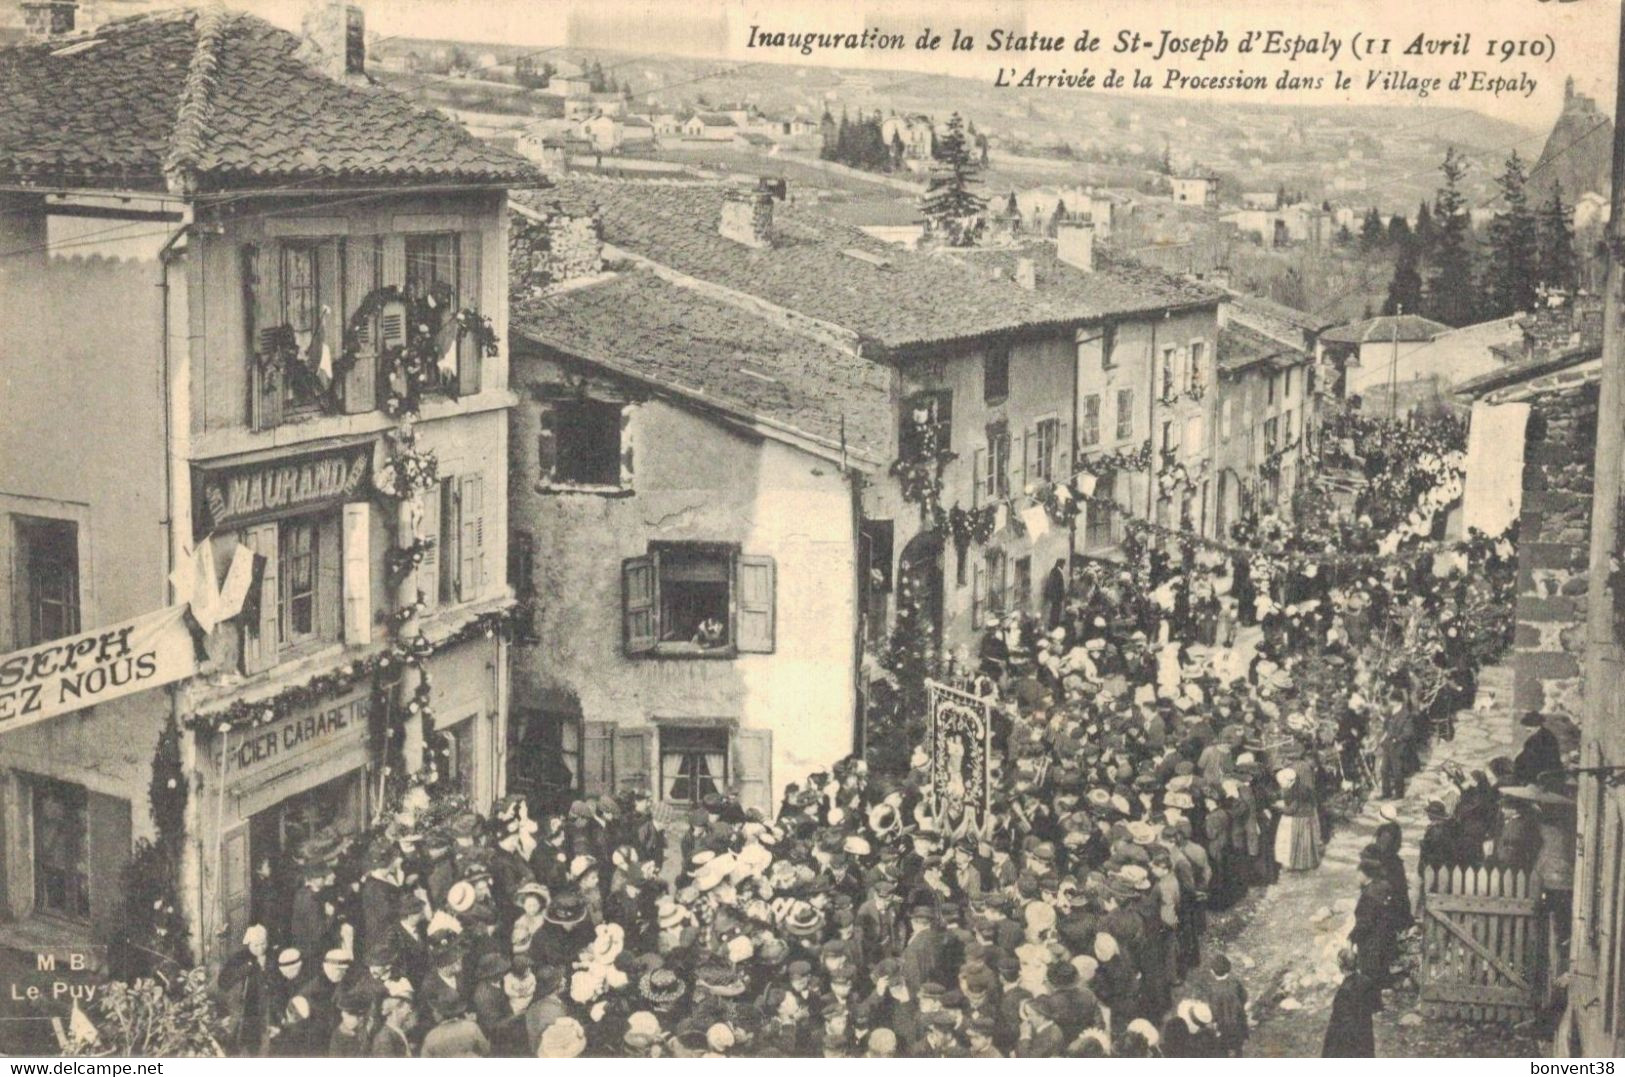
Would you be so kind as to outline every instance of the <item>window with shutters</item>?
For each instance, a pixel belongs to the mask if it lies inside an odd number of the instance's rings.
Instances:
[[[1189,362],[1187,370],[1187,390],[1194,392],[1202,388],[1205,382],[1204,364],[1205,360],[1205,343],[1199,341],[1191,343],[1189,351]]]
[[[318,413],[333,376],[334,341],[329,338],[340,305],[336,296],[337,281],[333,276],[335,244],[300,240],[279,245],[281,325],[291,335],[296,355],[284,370],[282,382],[284,419]]]
[[[483,476],[478,475],[442,476],[434,496],[425,499],[427,506],[436,506],[438,513],[438,532],[436,537],[437,563],[434,598],[439,605],[474,601],[484,593],[486,580],[485,549],[485,500]]]
[[[242,663],[245,674],[263,671],[306,649],[343,638],[347,616],[354,627],[362,612],[359,608],[346,614],[346,587],[359,603],[360,580],[353,575],[364,566],[345,567],[342,512],[332,510],[255,526],[241,533],[240,541],[256,553],[261,580],[242,616]],[[370,594],[366,596],[366,617],[370,623]]]
[[[433,296],[450,304],[451,312],[477,308],[479,292],[479,265],[480,234],[439,233],[408,234],[404,238],[404,290],[413,300]],[[457,395],[469,395],[480,391],[483,358],[475,334],[463,334],[455,346],[456,367],[451,384],[443,386]]]
[[[1101,402],[1099,394],[1090,394],[1082,399],[1079,416],[1078,439],[1080,447],[1092,447],[1100,442],[1100,408]]]
[[[1057,474],[1057,456],[1061,449],[1060,424],[1058,419],[1041,419],[1034,428],[1029,448],[1029,477],[1035,481],[1053,482]]]
[[[662,725],[660,729],[659,775],[661,798],[665,803],[698,806],[708,796],[721,796],[729,792],[729,737],[727,728]]]
[[[1013,575],[1010,598],[1013,609],[1023,611],[1029,610],[1032,596],[1032,557],[1021,557],[1014,560]]]
[[[1163,349],[1160,370],[1161,398],[1166,401],[1173,397],[1176,388],[1175,373],[1175,368],[1177,349],[1171,347]]]
[[[648,554],[623,561],[622,591],[625,651],[629,654],[674,657],[727,657],[737,653],[770,653],[774,650],[776,587],[774,561],[769,557],[744,555],[731,545],[710,543],[651,543]]]
[[[1111,546],[1115,542],[1114,521],[1116,514],[1113,510],[1116,474],[1097,476],[1093,495],[1087,500],[1084,539],[1085,548],[1092,551]]]
[[[1132,388],[1118,389],[1115,437],[1119,442],[1133,439],[1135,430],[1134,393]]]
[[[543,408],[541,415],[542,430],[538,437],[538,462],[541,481],[547,487],[623,490],[624,436],[627,405],[617,402],[582,399],[555,402]]]
[[[88,795],[84,786],[40,777],[28,778],[31,793],[33,847],[34,901],[36,910],[85,921],[90,915],[90,885]]]
[[[1007,499],[1009,495],[1009,477],[1011,442],[1008,426],[1001,422],[991,425],[987,429],[986,472],[982,479],[982,493],[987,502]]]
[[[79,572],[78,528],[74,521],[17,515],[13,518],[15,610],[15,638],[19,647],[26,647],[75,634],[81,630]]]

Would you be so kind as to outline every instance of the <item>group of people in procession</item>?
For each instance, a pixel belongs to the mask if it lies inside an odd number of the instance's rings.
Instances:
[[[1248,997],[1235,964],[1209,940],[1208,918],[1286,872],[1315,869],[1337,809],[1378,791],[1397,797],[1447,715],[1470,702],[1480,655],[1465,626],[1474,584],[1506,575],[1512,552],[1506,543],[1477,542],[1463,563],[1435,572],[1432,557],[1371,557],[1398,516],[1386,504],[1358,503],[1320,528],[1259,523],[1236,534],[1269,556],[1164,543],[1129,549],[1129,565],[1079,564],[1038,614],[989,619],[977,653],[951,660],[941,675],[992,701],[985,813],[974,796],[947,809],[931,791],[932,753],[922,741],[905,767],[885,773],[854,756],[788,787],[774,814],[744,809],[731,788],[709,787],[675,823],[645,788],[597,798],[506,797],[484,817],[457,800],[414,787],[383,826],[359,838],[359,876],[337,878],[338,843],[313,840],[302,856],[305,881],[282,922],[251,925],[217,981],[230,1021],[230,1050],[243,1055],[428,1056],[1212,1057],[1241,1054],[1250,1032]],[[1360,857],[1361,887],[1326,1054],[1372,1054],[1371,1024],[1412,916],[1398,822],[1386,822]],[[1498,852],[1501,762],[1467,780],[1454,814],[1478,828],[1452,846],[1456,856],[1476,837]],[[1412,482],[1387,475],[1425,455],[1413,444],[1369,478],[1370,497],[1413,496]],[[1435,628],[1394,653],[1380,642],[1423,619]],[[1263,626],[1254,655],[1234,646],[1238,624]]]

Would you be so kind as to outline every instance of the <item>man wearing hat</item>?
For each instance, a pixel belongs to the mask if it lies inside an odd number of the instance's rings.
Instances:
[[[474,985],[471,1002],[476,1021],[489,1041],[497,1034],[502,1025],[512,1016],[503,982],[513,966],[511,958],[500,953],[489,951],[481,954],[474,969],[473,977]]]
[[[264,926],[254,923],[244,934],[243,947],[224,963],[217,981],[218,988],[224,999],[228,1032],[227,1050],[238,1057],[257,1057],[264,1052],[270,1030],[280,1011],[274,1013],[270,1008],[277,993],[272,990],[269,956],[269,934]]]
[[[1209,1006],[1213,1019],[1213,1025],[1219,1041],[1219,1051],[1223,1056],[1239,1057],[1249,1032],[1248,1019],[1246,1011],[1247,995],[1245,986],[1232,972],[1230,960],[1224,953],[1215,953],[1210,957],[1206,968],[1192,986],[1198,996]]]
[[[1012,1058],[1058,1058],[1065,1042],[1060,1028],[1055,1020],[1056,1004],[1052,996],[1038,996],[1024,1001],[1021,1005],[1021,1031]]]
[[[1458,866],[1472,866],[1462,859],[1464,843],[1460,822],[1450,814],[1440,800],[1430,800],[1425,809],[1428,824],[1421,841],[1418,856],[1418,871],[1425,884],[1430,869],[1446,869]]]
[[[368,1056],[369,1047],[366,1020],[371,1010],[371,999],[364,991],[352,988],[340,991],[337,1001],[339,1020],[326,1045],[326,1056],[334,1058],[359,1058]]]
[[[1397,954],[1397,933],[1392,914],[1393,902],[1383,863],[1379,856],[1362,851],[1358,865],[1363,879],[1355,910],[1355,923],[1349,935],[1349,942],[1354,946],[1360,969],[1366,976],[1379,985],[1387,985],[1390,968]]]
[[[479,1026],[462,1005],[451,996],[436,996],[433,1008],[434,1025],[425,1035],[420,1054],[424,1058],[481,1058],[489,1055],[489,1042]]]
[[[925,1031],[924,1039],[915,1053],[920,1058],[954,1058],[965,1057],[957,1038],[957,1020],[955,1014],[944,1010],[938,1010],[923,1016]]]
[[[1548,726],[1546,716],[1539,711],[1529,711],[1520,720],[1520,725],[1531,730],[1513,763],[1513,782],[1518,785],[1536,785],[1541,775],[1562,768],[1562,755],[1557,737]]]
[[[326,1044],[339,1023],[338,997],[341,992],[352,985],[351,973],[354,959],[348,951],[334,948],[326,951],[319,970],[309,977],[298,992],[306,998],[310,1005],[309,1042],[311,1046]]]
[[[925,983],[951,980],[962,956],[962,946],[938,926],[935,908],[925,896],[915,896],[909,909],[910,936],[899,958],[901,979],[907,984],[911,997],[917,998]]]
[[[381,1025],[371,1037],[369,1055],[374,1058],[407,1058],[412,1056],[411,1035],[417,1024],[417,1013],[410,999],[401,997],[388,997],[381,1003]]]

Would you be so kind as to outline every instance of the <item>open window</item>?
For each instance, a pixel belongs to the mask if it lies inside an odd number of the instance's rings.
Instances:
[[[698,806],[707,796],[726,794],[729,788],[729,730],[725,727],[694,727],[672,725],[660,729],[660,791],[662,801],[671,804]]]
[[[549,489],[581,489],[593,491],[619,491],[629,488],[631,478],[630,407],[623,402],[583,399],[553,401],[540,410],[537,449],[538,472],[543,487]]]
[[[623,612],[625,649],[627,654],[679,657],[726,657],[736,653],[771,653],[774,649],[775,609],[775,565],[770,557],[743,555],[730,545],[705,543],[653,543],[648,554],[623,561]]]
[[[21,648],[72,635],[81,630],[79,571],[78,528],[75,521],[19,515],[13,517],[14,533],[15,638]]]

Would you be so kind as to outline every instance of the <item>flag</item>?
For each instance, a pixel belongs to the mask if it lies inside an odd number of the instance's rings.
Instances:
[[[253,550],[239,542],[234,548],[231,562],[219,595],[218,620],[229,620],[242,612],[249,591],[255,580],[255,554]]]
[[[219,613],[220,597],[212,538],[204,538],[193,550],[191,558],[195,580],[190,601],[193,616],[206,635],[211,633],[222,618]]]
[[[256,626],[259,622],[264,574],[268,559],[264,555],[252,553],[251,578],[243,599],[240,611],[242,623]]]
[[[1089,498],[1093,496],[1096,488],[1097,478],[1093,473],[1081,472],[1074,477],[1073,483],[1079,495],[1085,498]]]
[[[1047,534],[1050,529],[1050,519],[1047,511],[1043,505],[1035,504],[1022,511],[1020,515],[1022,523],[1030,538],[1036,540]]]

